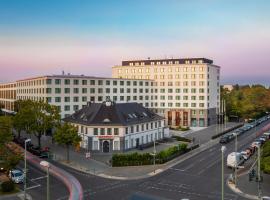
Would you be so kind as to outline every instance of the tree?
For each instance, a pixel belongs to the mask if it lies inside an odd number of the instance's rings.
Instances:
[[[65,145],[66,147],[67,162],[69,162],[69,149],[71,145],[73,146],[77,146],[80,142],[81,141],[81,137],[78,134],[78,132],[76,128],[72,125],[68,123],[62,123],[56,130],[56,131],[53,136],[55,141],[59,144]]]
[[[60,121],[60,116],[59,111],[57,107],[43,102],[34,102],[34,123],[32,127],[31,125],[31,130],[33,134],[37,137],[38,141],[38,146],[41,147],[41,136],[47,131],[59,125]]]
[[[34,115],[35,117],[34,103],[32,100],[19,100],[15,102],[15,111],[17,112],[14,118],[13,126],[14,128],[18,133],[18,137],[20,138],[20,135],[22,131],[24,131],[29,134],[31,134],[32,128],[31,128],[35,122]]]
[[[25,101],[19,101],[16,103],[16,107],[17,113],[15,117],[15,121],[14,128],[18,131],[19,135],[21,131],[24,130],[28,133],[36,136],[38,140],[38,146],[41,147],[41,138],[44,133],[49,130],[59,125],[60,121],[60,116],[59,111],[57,107],[49,104],[47,102],[27,100]]]
[[[12,118],[9,116],[0,116],[0,147],[1,149],[4,145],[4,144],[9,142],[13,139],[12,136]]]
[[[15,148],[10,148],[10,142],[11,142],[13,137],[12,134],[12,118],[9,116],[1,116],[0,119],[0,163],[2,167],[8,171],[16,166],[22,158],[20,151],[15,152]]]

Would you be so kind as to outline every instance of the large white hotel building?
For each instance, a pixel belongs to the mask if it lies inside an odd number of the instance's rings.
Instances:
[[[112,67],[112,78],[85,76],[80,76],[67,74],[35,77],[33,78],[19,80],[13,83],[4,84],[0,84],[0,104],[5,112],[13,111],[14,107],[14,101],[21,99],[43,100],[59,107],[62,117],[66,117],[86,105],[89,101],[98,103],[103,102],[109,99],[118,103],[131,102],[137,102],[161,115],[165,117],[167,125],[172,126],[182,126],[203,127],[216,123],[217,110],[220,105],[220,91],[219,89],[220,67],[213,64],[213,61],[205,58],[189,58],[185,59],[140,60],[130,61],[123,61],[121,65]]]

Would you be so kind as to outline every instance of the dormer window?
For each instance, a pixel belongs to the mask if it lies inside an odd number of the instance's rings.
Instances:
[[[107,123],[111,122],[110,119],[106,118],[102,121],[105,123]]]

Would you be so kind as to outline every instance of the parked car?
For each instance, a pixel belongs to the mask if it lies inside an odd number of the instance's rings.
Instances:
[[[23,174],[22,170],[16,169],[14,169],[10,171],[9,174],[9,178],[14,182],[18,184],[19,183],[23,183],[24,181],[24,172]]]
[[[250,158],[251,154],[249,150],[244,150],[246,151],[242,151],[241,154],[245,160],[248,160]]]
[[[256,147],[254,146],[250,146],[246,149],[249,150],[250,150],[252,156],[255,152],[256,150]]]
[[[244,158],[241,153],[237,152],[234,152],[230,153],[227,157],[227,167],[231,168],[235,168],[242,164],[244,162]]]
[[[233,141],[234,136],[231,134],[227,134],[221,137],[219,142],[222,144],[225,144],[231,141],[232,139]]]
[[[253,147],[259,148],[261,146],[261,142],[257,141],[254,142],[250,145]]]
[[[267,132],[262,135],[267,137],[266,138],[269,140],[270,138],[270,133]]]
[[[48,158],[49,156],[49,152],[47,151],[42,150],[38,147],[32,146],[28,151],[34,155],[35,155],[41,158]]]

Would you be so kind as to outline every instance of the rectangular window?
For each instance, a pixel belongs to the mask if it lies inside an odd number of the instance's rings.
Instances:
[[[70,102],[70,97],[65,97],[64,100],[65,98],[65,102]]]
[[[79,97],[75,96],[74,98],[73,96],[73,101],[76,102],[80,101],[79,100]]]
[[[64,89],[65,93],[65,94],[69,94],[70,92],[70,88],[66,88]]]
[[[103,85],[103,80],[98,80],[98,85]]]
[[[82,93],[85,93],[83,94],[87,93],[87,88],[82,88]],[[92,87],[91,89],[93,89]]]
[[[100,135],[105,135],[105,128],[100,128]]]
[[[87,80],[82,80],[82,85],[87,85]]]
[[[87,100],[87,96],[82,96],[82,102],[86,102]]]
[[[130,133],[128,131],[128,127],[126,127],[125,130],[125,134],[126,134]]]
[[[73,110],[75,111],[79,110],[79,106],[77,105],[73,105]]]
[[[50,79],[46,79],[46,84],[51,84],[52,82],[52,80]]]
[[[73,88],[73,93],[78,94],[79,92],[79,88]]]
[[[90,80],[90,85],[95,85],[95,80]]]
[[[46,92],[47,94],[51,94],[51,90],[52,92],[51,88],[46,88]]]
[[[55,97],[55,102],[61,102],[61,97]]]
[[[64,111],[70,111],[70,106],[69,105],[65,105],[64,109],[66,110]]]
[[[64,80],[65,84],[66,85],[70,85],[70,79],[66,79]]]
[[[79,85],[79,80],[78,79],[74,79],[73,82],[74,85]]]
[[[98,128],[94,128],[94,132],[93,135],[98,135]]]
[[[46,97],[46,100],[49,104],[51,101],[51,97]]]
[[[114,128],[114,135],[119,135],[119,129],[118,128]]]
[[[61,88],[55,88],[55,92],[56,94],[60,94],[61,92]]]
[[[107,135],[112,135],[112,128],[107,128]]]
[[[55,84],[57,85],[61,84],[61,79],[55,79]]]

